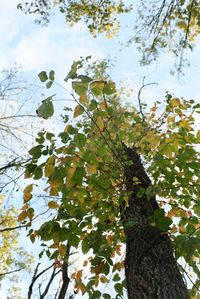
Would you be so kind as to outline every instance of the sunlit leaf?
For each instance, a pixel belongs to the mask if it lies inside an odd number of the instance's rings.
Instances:
[[[82,113],[83,115],[84,110],[82,106],[81,105],[77,105],[74,110],[73,118],[74,117],[75,118],[81,115]]]
[[[48,80],[48,77],[46,72],[44,71],[43,71],[39,73],[38,76],[41,82],[44,82]]]
[[[52,101],[53,96],[52,96],[42,101],[42,105],[36,110],[37,115],[42,118],[47,119],[53,115],[54,111],[54,109]]]
[[[55,209],[59,208],[59,204],[58,203],[54,201],[50,201],[49,203],[48,201],[48,205],[49,209]]]

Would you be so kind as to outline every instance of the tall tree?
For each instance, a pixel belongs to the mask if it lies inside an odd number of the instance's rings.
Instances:
[[[84,61],[81,60],[73,63],[71,70],[65,80],[72,79],[72,97],[76,105],[73,111],[73,118],[79,118],[77,122],[70,122],[67,113],[64,118],[66,124],[64,130],[59,135],[60,141],[56,141],[56,137],[52,133],[44,131],[38,133],[37,143],[29,152],[32,158],[26,167],[25,177],[37,180],[46,177],[47,184],[44,195],[48,208],[54,212],[52,218],[30,233],[33,242],[38,236],[43,241],[51,241],[47,254],[52,258],[64,257],[68,244],[76,248],[80,246],[84,255],[92,249],[93,255],[89,257],[81,269],[72,275],[77,292],[88,293],[89,298],[111,298],[108,293],[101,293],[97,285],[113,280],[117,298],[123,298],[123,292],[126,285],[129,298],[189,298],[189,294],[181,274],[185,275],[184,262],[195,274],[193,284],[189,291],[193,295],[198,292],[200,272],[198,268],[200,243],[199,234],[199,156],[197,146],[200,136],[195,127],[195,114],[200,112],[200,105],[191,100],[179,99],[167,94],[163,112],[157,102],[148,112],[144,110],[139,96],[139,111],[134,107],[125,107],[121,104],[114,82],[96,79],[77,73]],[[19,219],[31,226],[32,214],[38,212],[33,210],[31,199],[35,184],[31,183],[24,189],[24,205]],[[46,119],[52,115],[53,99],[49,96],[38,109],[36,114]],[[124,264],[114,258],[121,255],[121,245],[126,244],[125,272],[126,282],[121,279],[119,274]],[[53,83],[55,74],[51,71],[48,75],[44,70],[39,75],[42,82]],[[88,283],[84,281],[84,269],[85,265],[90,265],[90,275]]]

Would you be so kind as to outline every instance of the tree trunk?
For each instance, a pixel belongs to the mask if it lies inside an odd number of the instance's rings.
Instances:
[[[151,225],[149,218],[152,216],[155,209],[159,209],[155,197],[147,198],[146,194],[139,198],[137,196],[139,188],[147,189],[151,185],[151,181],[143,167],[140,157],[135,150],[124,147],[127,158],[127,161],[132,161],[131,165],[125,166],[126,189],[130,194],[128,207],[123,206],[121,210],[121,217],[124,224],[124,228],[126,237],[126,252],[125,271],[128,294],[128,299],[188,299],[189,297],[187,290],[180,273],[175,259],[173,255],[173,251],[170,239],[167,232],[163,232],[158,228]],[[133,178],[138,178],[139,184],[134,184]]]

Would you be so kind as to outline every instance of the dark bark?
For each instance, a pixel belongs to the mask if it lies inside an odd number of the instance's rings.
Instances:
[[[154,195],[150,199],[145,195],[139,198],[137,196],[139,188],[147,189],[151,185],[151,181],[143,167],[140,157],[135,150],[124,147],[125,152],[127,157],[127,161],[132,161],[131,165],[125,167],[126,188],[130,193],[128,207],[122,207],[121,212],[121,217],[124,224],[124,228],[126,237],[126,252],[125,271],[128,294],[128,299],[186,299],[190,298],[174,257],[171,242],[167,232],[163,232],[158,228],[150,225],[150,218],[153,214],[154,210],[159,208]],[[134,176],[138,178],[140,184],[134,184],[133,180]]]
[[[63,262],[62,269],[62,284],[59,294],[58,299],[64,299],[66,295],[70,281],[70,279],[68,275],[68,261],[70,253],[70,246],[71,245],[67,244],[66,257],[66,261]]]

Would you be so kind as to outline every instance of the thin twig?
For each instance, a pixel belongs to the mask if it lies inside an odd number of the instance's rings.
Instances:
[[[140,113],[142,117],[142,121],[144,122],[145,118],[145,116],[143,112],[141,97],[141,93],[144,88],[150,85],[158,85],[156,82],[148,83],[145,84],[145,75],[143,78],[142,85],[139,90],[138,93],[138,97],[137,95],[138,99]]]

